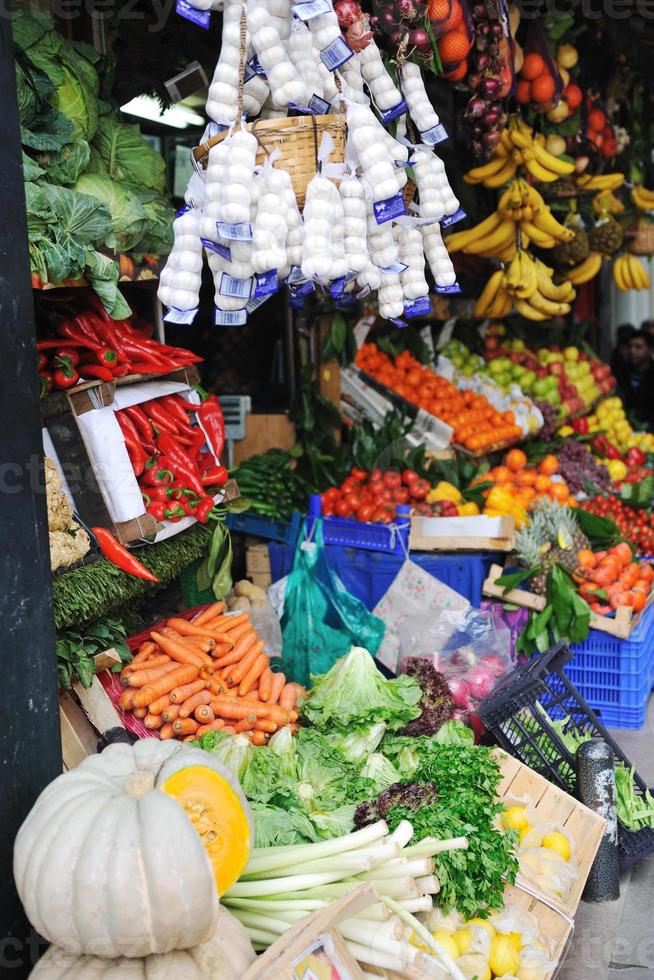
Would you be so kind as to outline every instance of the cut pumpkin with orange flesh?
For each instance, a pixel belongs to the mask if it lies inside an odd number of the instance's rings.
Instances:
[[[230,784],[220,773],[207,766],[194,765],[179,770],[166,779],[160,788],[174,799],[184,810],[194,825],[203,843],[214,871],[219,896],[223,895],[240,877],[248,861],[251,848],[251,830],[248,816],[239,797]]]

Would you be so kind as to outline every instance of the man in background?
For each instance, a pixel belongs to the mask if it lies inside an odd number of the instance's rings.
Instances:
[[[611,356],[610,362],[611,370],[617,379],[622,374],[628,363],[629,347],[630,338],[637,333],[636,328],[631,324],[623,324],[617,327],[616,338],[616,346]]]
[[[654,349],[654,339],[646,331],[635,331],[629,340],[627,363],[616,375],[620,395],[627,411],[642,423],[646,423],[651,431],[654,427],[654,364],[652,360]]]
[[[654,320],[647,319],[643,321],[641,325],[641,331],[645,332],[654,342]]]

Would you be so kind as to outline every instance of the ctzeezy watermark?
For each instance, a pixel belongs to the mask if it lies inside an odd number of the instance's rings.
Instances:
[[[52,0],[50,7],[52,16],[59,19],[72,21],[84,16],[96,21],[104,21],[117,20],[122,22],[131,21],[147,22],[147,31],[152,34],[162,30],[176,7],[176,0],[149,0],[149,11],[137,6],[138,0],[87,0]],[[4,0],[0,0],[0,16],[9,17],[11,12]]]
[[[618,20],[625,20],[633,16],[638,16],[644,19],[654,20],[654,0],[580,0],[578,8],[582,18],[595,21],[603,18]],[[520,0],[519,7],[522,20],[531,20],[544,16],[557,18],[568,15],[571,11],[571,4],[566,0]]]

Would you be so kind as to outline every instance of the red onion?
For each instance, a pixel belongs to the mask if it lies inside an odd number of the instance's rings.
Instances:
[[[359,3],[354,0],[338,0],[334,5],[334,10],[337,15],[340,28],[345,29],[356,21],[363,18],[363,12]]]
[[[495,677],[489,669],[479,666],[470,671],[466,676],[466,682],[468,686],[471,697],[477,700],[481,700],[491,693],[495,684]]]
[[[488,36],[491,32],[491,25],[486,21],[479,25],[478,31],[484,36]]]
[[[457,707],[468,709],[471,707],[470,689],[468,683],[463,678],[457,677],[448,678],[448,684],[454,703]]]
[[[502,111],[499,104],[494,104],[486,111],[483,117],[483,121],[487,129],[493,128],[498,122],[502,114]]]
[[[409,32],[409,43],[422,49],[431,47],[431,42],[428,33],[422,29],[416,29]]]
[[[490,28],[491,33],[494,37],[499,38],[503,36],[503,30],[501,24],[495,21]]]
[[[491,653],[492,654],[487,654],[481,658],[481,663],[492,672],[495,677],[500,677],[507,671],[507,663],[497,654]]]
[[[489,67],[491,63],[490,55],[484,52],[481,52],[475,55],[475,67],[477,71],[483,71]]]
[[[500,83],[498,79],[491,76],[488,76],[482,79],[480,87],[482,94],[491,98],[497,95],[500,89]]]
[[[466,114],[467,117],[474,119],[480,118],[485,112],[488,104],[480,97],[474,96],[469,102],[467,107]]]
[[[411,20],[415,19],[418,13],[417,9],[412,0],[397,0],[396,9],[401,17],[407,20]]]
[[[379,17],[380,22],[385,29],[392,28],[396,23],[396,19],[392,11],[386,10],[381,13]]]
[[[497,146],[500,141],[500,134],[497,132],[487,132],[482,137],[482,142],[484,147],[488,152],[492,152]]]
[[[485,4],[481,3],[475,4],[472,8],[472,15],[475,20],[484,20],[487,16],[487,12]]]

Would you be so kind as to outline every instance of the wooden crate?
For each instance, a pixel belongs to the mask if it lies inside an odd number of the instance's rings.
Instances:
[[[547,902],[565,915],[574,917],[587,879],[601,841],[606,824],[606,820],[521,762],[499,749],[493,752],[501,765],[502,779],[498,789],[500,800],[528,798],[541,821],[560,824],[574,841],[574,860],[578,870],[578,877],[569,895],[565,901],[540,891],[541,895],[547,898]],[[523,882],[527,887],[534,888],[527,877],[521,873],[518,880]]]
[[[631,608],[621,606],[617,608],[615,618],[595,614],[591,612],[590,623],[590,628],[606,633],[620,639],[628,639],[640,621],[644,613],[654,601],[654,590],[652,590],[642,611],[634,615]],[[485,581],[482,588],[483,594],[518,606],[539,612],[543,610],[546,604],[546,598],[535,594],[523,589],[515,589],[507,591],[500,585],[496,585],[496,580],[502,576],[504,570],[501,566],[493,564]]]
[[[480,534],[467,534],[467,530],[483,525],[484,521],[481,517],[436,518],[432,519],[419,516],[411,518],[411,527],[409,544],[410,550],[427,551],[481,551],[492,550],[509,552],[513,549],[514,543],[515,522],[513,517],[498,518],[500,534],[496,536]],[[442,521],[446,534],[434,534],[434,525],[428,526],[425,521]],[[486,519],[495,522],[496,518]]]
[[[95,753],[99,736],[109,728],[124,727],[122,720],[101,683],[95,675],[89,688],[84,688],[79,680],[73,679],[73,693],[62,692],[60,696],[60,723],[62,743],[62,755],[65,769],[68,770],[78,765],[87,756]],[[101,671],[109,669],[121,663],[121,658],[114,649],[110,648],[94,656],[96,674]]]
[[[266,589],[272,584],[272,578],[268,547],[267,543],[262,543],[256,539],[252,538],[246,538],[246,575],[253,583],[261,588]]]
[[[270,414],[251,414],[247,415],[245,424],[246,432],[245,438],[234,443],[234,465],[241,463],[253,456],[264,452],[273,447],[289,451],[295,441],[295,433],[294,426],[287,415],[282,413]]]
[[[538,893],[537,889],[526,888],[517,884],[513,886],[507,885],[505,892],[505,906],[518,906],[532,913],[538,920],[541,934],[550,943],[550,955],[555,964],[551,972],[543,975],[543,980],[549,980],[556,975],[561,964],[567,953],[574,928],[574,923],[571,917],[551,905],[549,899],[545,900],[543,895]]]

